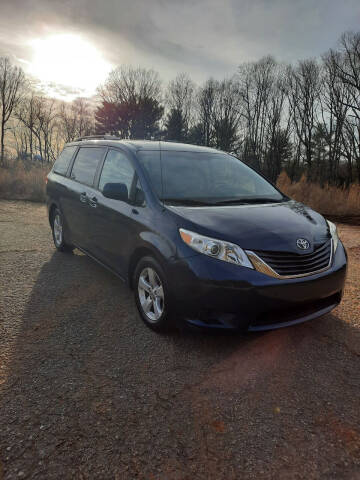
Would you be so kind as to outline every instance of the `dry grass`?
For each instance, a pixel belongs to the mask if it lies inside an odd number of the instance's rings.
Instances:
[[[277,183],[278,188],[290,197],[311,207],[315,210],[327,216],[346,217],[360,216],[360,184],[353,184],[348,190],[327,185],[322,188],[319,184],[308,183],[304,175],[298,182],[292,184],[286,172],[282,172],[279,177]]]
[[[49,170],[49,167],[33,166],[29,169],[22,164],[20,164],[7,168],[0,168],[0,199],[23,200],[28,200],[42,202],[45,200],[45,182],[46,176]]]

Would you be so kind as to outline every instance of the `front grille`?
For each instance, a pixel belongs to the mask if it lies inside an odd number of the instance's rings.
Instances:
[[[313,252],[308,254],[301,254],[286,252],[255,251],[256,255],[275,271],[279,276],[289,276],[306,275],[326,268],[330,266],[332,251],[332,242],[331,240],[315,248]]]

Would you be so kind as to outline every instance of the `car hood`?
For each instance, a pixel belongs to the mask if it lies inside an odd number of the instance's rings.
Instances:
[[[201,234],[235,243],[245,249],[250,250],[285,251],[303,254],[311,253],[315,247],[323,243],[331,237],[325,219],[319,214],[302,204],[292,200],[286,202],[258,205],[215,206],[203,207],[171,206],[165,207],[175,216],[178,227],[188,229]],[[296,242],[300,237],[310,241],[310,248],[306,250],[300,250],[297,246]]]

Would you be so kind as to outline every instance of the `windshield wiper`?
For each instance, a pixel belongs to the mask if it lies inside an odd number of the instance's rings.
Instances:
[[[284,201],[284,198],[279,199],[277,200],[273,198],[265,197],[243,197],[239,198],[235,198],[223,200],[214,203],[217,205],[225,205],[229,204],[238,205],[262,203],[276,203]]]
[[[204,201],[196,199],[188,198],[181,199],[177,198],[163,198],[165,199],[161,199],[164,203],[169,204],[179,205],[192,206],[209,206],[214,204],[207,201]]]
[[[194,198],[186,198],[182,199],[178,198],[168,198],[160,199],[166,204],[189,206],[208,206],[231,205],[241,205],[261,203],[276,203],[283,202],[286,198],[282,198],[277,200],[272,198],[266,197],[244,197],[238,198],[234,197],[234,198],[225,199],[225,200],[214,201],[202,200]]]

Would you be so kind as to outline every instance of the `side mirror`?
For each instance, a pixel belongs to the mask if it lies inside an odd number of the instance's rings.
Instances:
[[[128,190],[126,185],[122,183],[105,183],[104,187],[102,192],[105,197],[117,200],[119,200],[127,202],[128,200]]]

